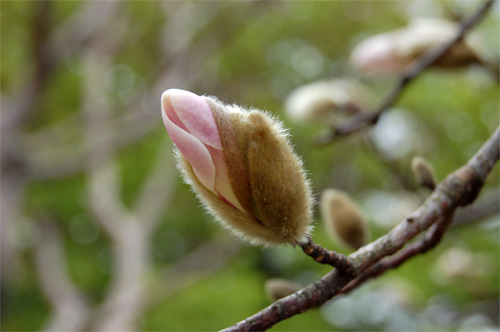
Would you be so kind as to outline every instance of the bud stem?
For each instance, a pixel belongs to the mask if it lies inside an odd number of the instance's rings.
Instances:
[[[323,264],[327,264],[332,266],[336,268],[342,272],[348,274],[353,272],[353,267],[347,256],[336,252],[328,250],[319,245],[314,242],[310,236],[308,236],[306,242],[300,244],[301,247],[305,254],[311,257],[317,262]]]

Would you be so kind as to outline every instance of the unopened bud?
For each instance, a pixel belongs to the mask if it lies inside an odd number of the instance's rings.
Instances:
[[[268,299],[272,302],[290,295],[296,292],[301,289],[300,285],[296,284],[296,283],[286,279],[274,278],[275,279],[270,279],[265,282],[265,289]]]
[[[436,19],[421,18],[412,20],[408,26],[386,33],[373,36],[361,42],[352,53],[351,60],[354,66],[365,73],[376,76],[399,75],[412,63],[424,53],[431,49],[442,45],[454,38],[458,29],[458,25],[452,22]],[[455,68],[469,65],[478,62],[478,58],[471,45],[471,36],[456,43],[439,59],[432,66],[443,68]]]
[[[421,186],[426,187],[432,190],[434,190],[437,184],[437,179],[433,167],[427,160],[419,156],[417,156],[412,159],[411,166],[413,172],[417,181]]]
[[[330,81],[320,81],[298,87],[287,96],[285,103],[285,109],[288,115],[292,120],[309,122],[310,123],[320,123],[328,125],[333,125],[339,113],[350,114],[355,113],[368,106],[372,96],[371,91],[361,83],[351,79],[337,79]]]
[[[294,153],[282,124],[263,111],[255,110],[246,110],[235,105],[227,105],[213,97],[199,96],[187,91],[172,89],[162,93],[162,116],[167,130],[178,150],[177,156],[180,168],[183,172],[186,180],[192,187],[206,208],[227,228],[237,235],[253,244],[269,245],[304,242],[310,230],[312,198],[311,190],[299,157]]]
[[[338,242],[356,250],[366,244],[369,234],[368,226],[360,209],[350,196],[345,193],[338,190],[328,189],[322,193],[321,204],[321,211],[326,230],[334,242]]]

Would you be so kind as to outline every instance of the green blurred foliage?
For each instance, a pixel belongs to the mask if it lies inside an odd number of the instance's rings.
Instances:
[[[398,193],[402,188],[380,157],[367,148],[364,134],[358,134],[322,148],[313,147],[314,138],[326,128],[320,126],[297,124],[286,118],[282,101],[293,88],[318,80],[349,76],[360,78],[374,90],[379,102],[392,87],[392,79],[365,78],[349,66],[348,58],[353,47],[365,37],[397,28],[405,24],[416,2],[341,1],[315,2],[308,1],[181,2],[126,1],[121,8],[118,19],[125,22],[126,29],[100,32],[110,34],[110,39],[125,37],[111,66],[125,66],[125,71],[115,70],[106,72],[116,112],[128,105],[128,99],[118,93],[124,75],[130,70],[134,76],[131,90],[137,93],[152,87],[154,77],[174,60],[163,54],[170,45],[162,41],[163,29],[179,6],[195,6],[201,10],[216,9],[218,18],[196,33],[185,57],[201,52],[211,42],[216,43],[216,50],[190,64],[188,72],[202,75],[189,86],[178,86],[202,94],[214,94],[224,101],[266,109],[275,114],[289,127],[296,150],[303,158],[318,197],[323,189],[331,187],[347,191],[362,203],[367,191],[376,190]],[[401,114],[411,125],[411,149],[392,162],[411,179],[410,162],[414,154],[424,155],[433,165],[440,179],[466,162],[499,123],[499,89],[482,68],[474,67],[450,72],[429,70],[408,87],[392,113]],[[172,296],[157,300],[141,319],[139,329],[150,331],[220,330],[268,306],[263,287],[265,280],[271,277],[285,277],[306,285],[330,271],[327,267],[317,265],[295,248],[262,249],[246,246],[216,272]],[[404,278],[418,293],[411,305],[413,311],[423,310],[429,301],[438,294],[448,297],[459,307],[475,302],[499,299],[499,263],[498,220],[497,216],[486,223],[457,228],[450,231],[437,249],[406,263],[399,269],[380,278]],[[32,220],[41,208],[54,217],[63,234],[66,259],[71,278],[92,304],[98,304],[106,295],[106,288],[113,273],[111,246],[105,233],[92,228],[93,217],[87,210],[85,199],[86,175],[81,172],[69,176],[30,182],[22,204],[22,216]],[[151,245],[155,272],[180,262],[186,254],[213,237],[231,237],[205,213],[187,185],[179,181]],[[0,15],[1,39],[1,93],[9,97],[28,78],[33,66],[33,25],[37,1],[2,1]],[[23,273],[13,280],[2,281],[1,329],[5,331],[27,331],[41,329],[51,311],[40,289],[34,269],[32,246],[20,249]],[[63,65],[54,72],[33,115],[26,125],[26,132],[36,132],[78,113],[82,102],[83,72],[82,47],[66,51]],[[118,154],[122,185],[121,198],[130,207],[159,150],[165,148],[165,135],[157,109],[158,125],[141,140],[122,149]],[[457,246],[474,253],[486,253],[490,266],[485,274],[453,277],[432,276],[441,256],[448,249]],[[273,331],[323,331],[340,329],[326,321],[319,310],[315,309],[274,326]],[[484,52],[493,61],[498,61],[498,4],[476,31],[486,42]],[[53,1],[48,30],[52,31],[85,4],[81,1]],[[443,17],[450,6],[467,14],[475,7],[459,2],[428,2]],[[332,243],[325,233],[318,213],[314,239],[326,247],[348,253]],[[71,229],[73,220],[84,220],[76,231],[91,234],[89,241],[76,241]],[[376,222],[368,215],[372,225],[372,240],[386,233],[391,227]],[[78,123],[70,122],[66,131],[69,141],[79,140]],[[488,179],[487,187],[498,187],[499,175],[498,165]],[[421,199],[428,194],[421,189],[417,196]],[[392,206],[379,206],[379,210],[390,210]],[[156,287],[170,287],[168,281]],[[436,283],[436,278],[449,278]]]

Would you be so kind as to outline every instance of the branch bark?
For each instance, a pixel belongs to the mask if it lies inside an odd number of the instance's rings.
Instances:
[[[342,292],[347,284],[364,273],[369,273],[369,269],[385,257],[392,255],[401,249],[414,237],[432,226],[434,229],[429,232],[425,241],[409,247],[394,259],[393,264],[404,262],[416,254],[430,249],[433,245],[437,244],[455,210],[459,207],[467,205],[473,202],[500,155],[500,128],[499,126],[478,152],[470,159],[468,163],[449,175],[446,179],[442,181],[422,206],[411,214],[386,235],[360,249],[347,257],[355,269],[352,274],[343,274],[336,268],[319,280],[298,292],[279,300],[252,316],[222,331],[258,331],[266,330],[283,320],[304,312],[311,308],[318,307]]]

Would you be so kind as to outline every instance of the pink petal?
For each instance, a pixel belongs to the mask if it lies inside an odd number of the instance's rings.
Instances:
[[[215,193],[215,167],[209,152],[203,143],[198,139],[173,122],[167,115],[167,112],[163,108],[162,115],[163,121],[167,131],[174,143],[192,167],[195,174],[201,183],[208,189]]]
[[[221,142],[217,126],[215,122],[213,114],[206,100],[202,97],[188,91],[176,89],[168,89],[162,96],[162,103],[168,111],[170,105],[174,111],[189,133],[190,133],[204,143],[220,150],[222,149]],[[174,118],[170,119],[175,123]]]
[[[367,39],[359,44],[354,50],[351,58],[354,66],[365,72],[380,75],[386,74],[390,75],[399,73],[403,70],[406,64],[395,52],[394,45],[394,36],[386,34],[382,34]]]
[[[227,202],[228,202],[236,208],[243,212],[245,211],[238,200],[234,193],[230,183],[227,167],[222,152],[218,150],[208,147],[210,153],[215,166],[216,171],[215,186],[215,191]]]

